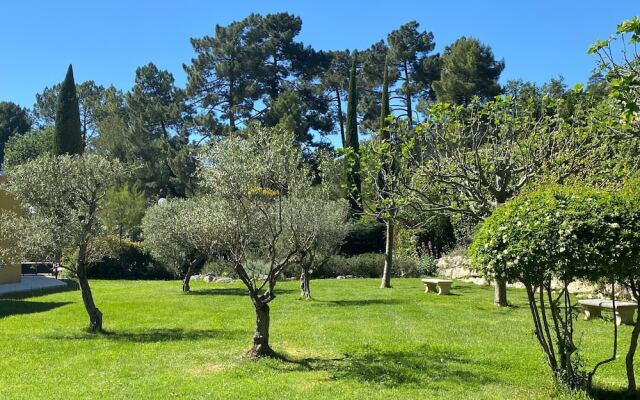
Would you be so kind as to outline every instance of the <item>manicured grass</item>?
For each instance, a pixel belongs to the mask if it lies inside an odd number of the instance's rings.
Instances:
[[[218,399],[430,399],[578,399],[587,397],[555,390],[534,337],[523,291],[509,290],[513,307],[499,310],[492,305],[492,289],[457,283],[449,297],[424,293],[419,279],[394,279],[394,289],[379,289],[377,280],[323,280],[311,282],[315,301],[298,301],[297,281],[278,284],[278,297],[272,304],[271,345],[284,359],[245,360],[242,356],[249,347],[255,321],[251,303],[240,284],[219,285],[196,282],[190,295],[180,293],[180,282],[92,281],[96,300],[105,317],[105,328],[111,333],[95,336],[82,331],[88,321],[77,290],[24,298],[0,298],[0,399]],[[609,355],[611,323],[603,320],[576,323],[586,365]],[[625,385],[623,358],[600,370],[596,384],[614,393]],[[625,352],[631,328],[620,328],[620,345]]]

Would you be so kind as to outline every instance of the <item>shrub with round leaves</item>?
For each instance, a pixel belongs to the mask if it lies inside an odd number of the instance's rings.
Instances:
[[[480,227],[469,250],[474,264],[488,275],[537,286],[553,277],[568,281],[577,278],[597,279],[608,274],[608,267],[616,263],[620,255],[621,247],[619,243],[620,213],[612,196],[597,189],[586,187],[573,187],[552,186],[521,195],[498,208]]]

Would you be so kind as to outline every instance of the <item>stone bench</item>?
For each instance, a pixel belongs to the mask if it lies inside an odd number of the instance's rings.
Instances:
[[[427,279],[421,279],[425,286],[425,293],[432,292],[436,292],[437,291],[438,295],[444,295],[449,294],[452,284],[453,280],[433,278]]]
[[[584,320],[589,320],[597,317],[601,317],[601,311],[606,310],[613,311],[613,303],[611,300],[595,299],[586,299],[577,301],[581,306],[585,315]],[[633,322],[634,313],[637,307],[637,304],[632,302],[616,301],[615,319],[617,325],[625,324],[629,325],[633,325],[634,321]]]

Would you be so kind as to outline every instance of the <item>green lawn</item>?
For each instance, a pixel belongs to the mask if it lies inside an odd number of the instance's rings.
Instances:
[[[180,294],[180,282],[92,281],[96,300],[105,317],[106,335],[91,335],[81,330],[88,322],[77,290],[24,298],[0,298],[0,399],[220,399],[317,399],[576,399],[584,396],[555,391],[532,331],[523,291],[510,290],[513,307],[499,310],[492,305],[492,289],[457,283],[449,297],[423,293],[419,279],[395,279],[393,289],[378,289],[378,280],[326,280],[312,281],[313,301],[298,301],[297,282],[279,283],[279,297],[272,303],[271,346],[283,356],[283,360],[266,359],[255,362],[241,357],[249,347],[255,319],[250,301],[240,284],[222,285],[196,282],[190,295]],[[579,321],[577,334],[588,366],[609,353],[611,323],[605,320]],[[596,384],[610,391],[621,390],[625,383],[623,358],[601,369]],[[631,328],[622,326],[620,344],[625,352]]]

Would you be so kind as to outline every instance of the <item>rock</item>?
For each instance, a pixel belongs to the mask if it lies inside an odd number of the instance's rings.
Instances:
[[[437,260],[437,264],[438,274],[449,278],[458,279],[477,277],[479,275],[477,271],[471,267],[470,259],[465,255],[458,254],[456,255],[446,255]]]
[[[344,276],[338,276],[335,278],[341,280],[342,279],[346,279],[346,277]]]
[[[233,281],[233,279],[228,277],[220,277],[222,278],[217,278],[213,281],[216,283],[221,283],[225,284],[228,283],[232,283]]]

